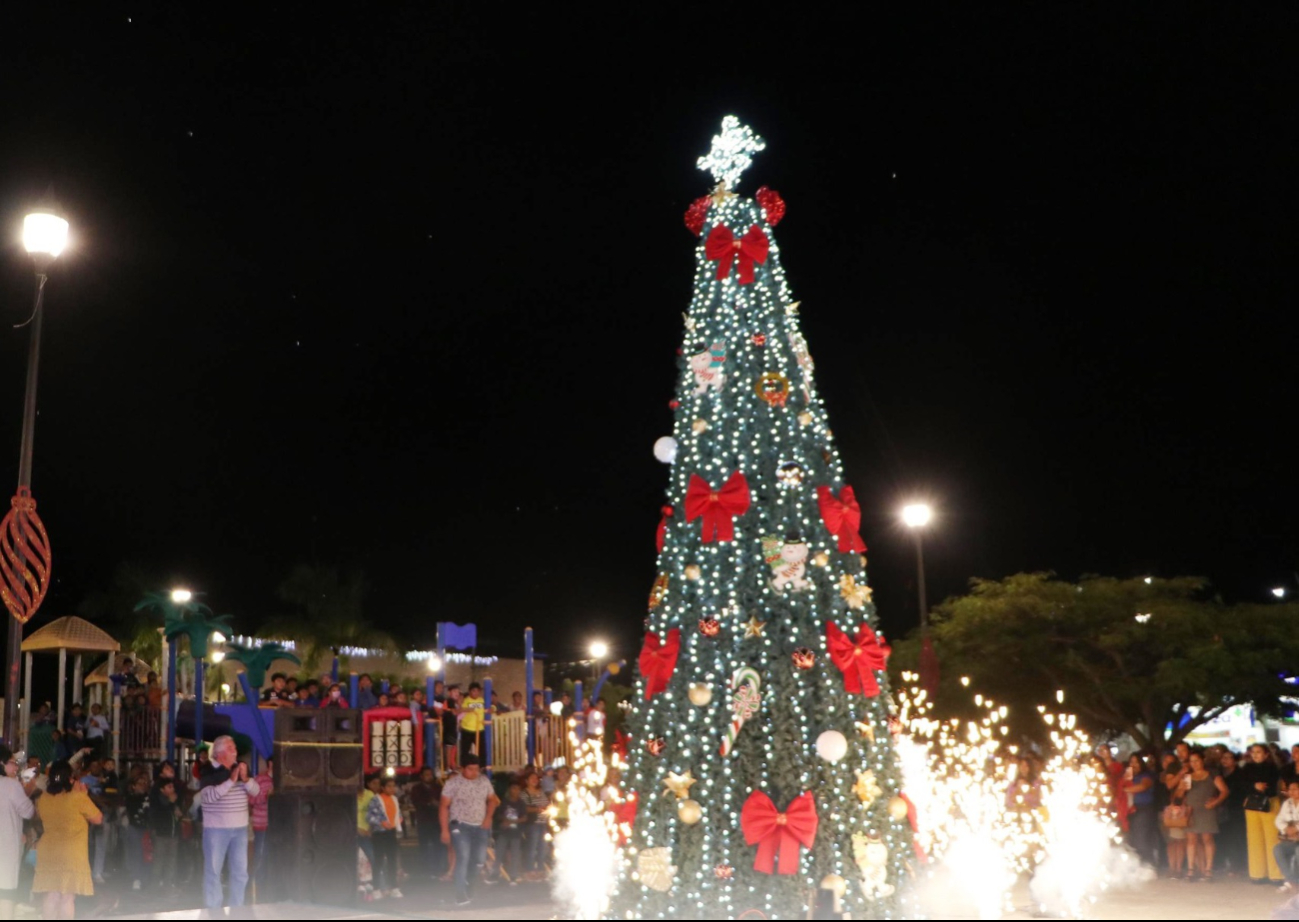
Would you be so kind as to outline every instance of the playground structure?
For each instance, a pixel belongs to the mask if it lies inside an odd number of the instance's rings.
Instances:
[[[27,694],[20,707],[20,736],[22,748],[47,749],[31,737],[31,685],[33,653],[57,653],[60,661],[57,706],[37,734],[48,737],[52,729],[61,726],[71,703],[100,703],[111,724],[104,752],[128,763],[156,763],[169,758],[184,766],[193,760],[198,743],[232,731],[250,739],[254,764],[271,755],[274,708],[250,707],[247,701],[210,702],[196,693],[203,676],[197,663],[177,661],[178,640],[164,640],[160,673],[165,679],[161,707],[122,708],[121,645],[109,635],[81,618],[65,617],[41,628],[24,641]],[[525,703],[531,703],[534,690],[543,693],[544,715],[525,710],[485,715],[485,727],[476,748],[489,772],[515,772],[528,765],[571,764],[574,756],[573,736],[584,737],[586,703],[581,682],[576,683],[572,717],[552,712],[552,690],[533,686],[538,677],[532,629],[525,630],[521,677],[518,661],[476,655],[476,625],[439,624],[437,650],[405,656],[406,672],[422,673],[427,699],[432,700],[435,681],[450,677],[482,682],[485,700],[491,701],[495,672],[509,677],[510,684],[502,699],[521,689]],[[441,715],[432,712],[419,721],[417,714],[391,707],[365,716],[366,770],[414,774],[427,764],[441,775],[454,766],[454,748],[444,745]],[[223,690],[241,684],[246,699],[256,701],[264,675],[256,675],[258,688],[248,685],[246,671],[235,671],[231,660],[207,667],[220,670]],[[401,657],[376,651],[358,651],[369,655],[376,667],[401,662]],[[270,659],[265,670],[296,671],[296,659]],[[348,687],[350,701],[357,700],[359,672],[353,671],[341,681]],[[74,698],[66,699],[68,654],[72,654]],[[83,671],[85,655],[107,657],[87,676]],[[614,666],[598,682],[589,700],[595,701]],[[138,677],[142,680],[149,667],[133,657]],[[367,656],[352,656],[351,667],[368,665]],[[375,688],[386,693],[389,683],[382,679]],[[334,658],[332,676],[338,679],[339,660]]]

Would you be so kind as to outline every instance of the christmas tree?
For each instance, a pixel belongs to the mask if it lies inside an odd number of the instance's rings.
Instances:
[[[717,189],[689,207],[685,224],[699,238],[692,303],[686,318],[673,436],[660,439],[655,453],[673,467],[658,535],[658,574],[649,597],[646,640],[640,655],[627,783],[639,801],[613,915],[643,918],[736,918],[755,910],[767,918],[806,918],[810,906],[834,893],[855,919],[903,916],[901,885],[914,858],[908,810],[892,745],[885,665],[889,650],[876,631],[857,501],[844,478],[794,301],[787,285],[772,230],[786,211],[780,195],[764,187],[748,198],[733,191],[763,141],[732,116],[698,165],[713,175]]]

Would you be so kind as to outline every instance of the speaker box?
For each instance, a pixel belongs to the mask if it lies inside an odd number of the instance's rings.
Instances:
[[[363,784],[362,716],[359,709],[337,709],[281,708],[275,712],[275,789],[285,791],[359,793]]]
[[[269,865],[266,896],[258,894],[259,901],[295,901],[345,907],[353,905],[357,895],[357,795],[350,793],[279,793],[277,769],[276,790],[268,799],[267,858]]]

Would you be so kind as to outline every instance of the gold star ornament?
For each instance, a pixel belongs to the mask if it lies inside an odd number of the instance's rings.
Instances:
[[[663,783],[665,787],[679,799],[685,799],[689,797],[689,789],[696,781],[689,770],[683,774],[678,774],[670,771]]]
[[[735,197],[735,193],[731,192],[724,181],[719,183],[711,194],[711,198],[714,206],[721,206],[728,200]]]
[[[762,621],[758,621],[756,615],[752,615],[748,622],[744,625],[746,638],[755,638],[764,636],[765,627],[768,622]]]
[[[873,724],[858,721],[854,724],[861,738],[869,740],[873,744],[875,740],[875,733]]]
[[[859,609],[872,600],[872,590],[868,585],[857,586],[853,574],[844,574],[839,583],[840,593],[851,609]]]

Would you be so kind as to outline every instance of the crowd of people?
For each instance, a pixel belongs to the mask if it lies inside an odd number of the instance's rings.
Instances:
[[[1240,754],[1221,744],[1200,749],[1183,742],[1155,759],[1143,752],[1132,753],[1125,762],[1115,758],[1109,746],[1101,746],[1096,755],[1097,768],[1105,775],[1111,796],[1110,809],[1124,828],[1127,842],[1143,861],[1176,879],[1210,882],[1218,876],[1246,878],[1259,885],[1274,884],[1289,894],[1299,892],[1299,744],[1286,754],[1274,744],[1255,743]]]
[[[250,881],[264,886],[267,874],[268,799],[274,788],[272,762],[264,762],[256,775],[239,759],[231,736],[196,747],[193,764],[181,774],[172,762],[139,761],[120,774],[109,747],[109,728],[100,706],[72,705],[59,728],[48,705],[34,713],[32,739],[49,743],[19,763],[1,746],[6,765],[0,787],[0,905],[0,918],[11,918],[18,897],[43,900],[46,918],[72,918],[77,896],[93,896],[95,886],[114,876],[119,890],[164,898],[201,887],[206,907],[244,905]],[[453,882],[458,905],[471,902],[476,885],[544,880],[553,864],[548,829],[567,820],[563,799],[554,796],[571,778],[567,767],[526,768],[514,776],[487,777],[480,757],[487,714],[525,710],[522,692],[513,692],[507,705],[494,692],[487,701],[478,682],[462,688],[437,682],[430,702],[421,688],[377,688],[368,674],[358,677],[356,703],[360,708],[409,707],[413,719],[439,720],[444,747],[442,775],[427,766],[416,776],[370,775],[357,802],[358,871],[362,899],[402,899],[401,882],[412,877]],[[301,682],[277,673],[259,702],[266,707],[349,707],[348,688],[327,680]],[[527,713],[543,735],[553,714],[570,719],[576,712],[570,695],[563,694],[552,711],[538,691]],[[158,680],[151,674],[145,682],[121,683],[123,698],[132,697],[131,714],[151,708]],[[602,737],[606,726],[603,701],[582,718],[587,736]],[[615,774],[603,796],[610,802],[621,801]]]

